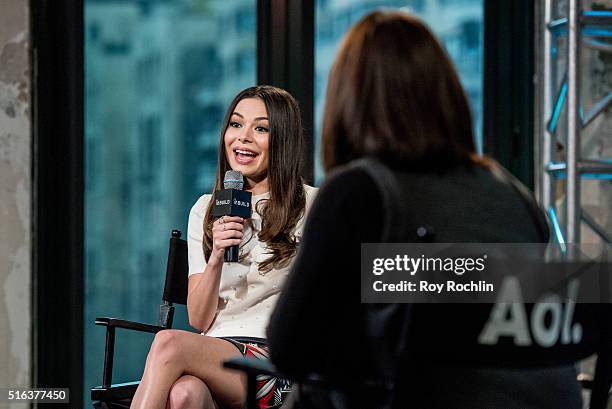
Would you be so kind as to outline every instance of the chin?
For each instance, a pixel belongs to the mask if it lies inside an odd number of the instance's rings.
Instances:
[[[242,173],[242,175],[246,177],[253,172],[252,168],[249,166],[247,166],[239,164],[233,164],[235,165],[231,165],[232,170],[238,171]]]
[[[258,168],[258,164],[248,164],[248,165],[236,163],[230,163],[230,167],[234,170],[239,171],[246,177],[250,177],[256,174]]]

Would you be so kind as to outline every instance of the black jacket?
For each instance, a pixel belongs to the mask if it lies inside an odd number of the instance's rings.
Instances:
[[[315,372],[339,387],[342,403],[335,406],[360,408],[381,407],[381,395],[360,385],[362,380],[375,378],[384,350],[394,346],[393,324],[389,328],[389,335],[379,343],[373,341],[369,333],[373,306],[360,303],[360,243],[380,242],[384,219],[381,192],[372,177],[362,169],[348,167],[334,174],[321,188],[309,216],[301,247],[268,329],[272,360],[280,370],[299,378]],[[485,305],[446,305],[396,306],[412,315],[411,340],[397,383],[395,407],[460,408],[581,408],[580,390],[572,365],[517,370],[470,368],[445,364],[441,356],[465,353],[454,341],[454,334],[476,333],[483,325],[491,309]],[[549,239],[544,216],[518,193],[516,188],[497,178],[487,169],[476,166],[470,169],[459,168],[445,173],[394,172],[404,207],[400,242],[414,242],[417,238],[416,230],[420,226],[431,226],[435,232],[435,241],[443,243],[477,242],[486,243],[544,243]],[[301,401],[316,400],[317,391],[303,397]],[[334,406],[327,402],[311,405],[315,407]]]

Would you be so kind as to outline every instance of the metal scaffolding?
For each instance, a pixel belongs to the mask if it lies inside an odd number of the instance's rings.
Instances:
[[[540,102],[541,112],[544,118],[539,127],[539,164],[540,168],[536,174],[540,174],[538,197],[541,204],[548,212],[552,221],[556,238],[559,243],[579,243],[581,222],[588,226],[606,242],[611,243],[610,234],[597,224],[593,218],[580,207],[581,182],[592,179],[612,179],[612,159],[596,158],[583,158],[581,154],[581,136],[585,128],[612,103],[612,91],[592,107],[592,109],[584,116],[580,96],[580,60],[582,48],[586,47],[603,52],[612,52],[612,43],[601,39],[612,39],[612,11],[581,10],[580,0],[568,0],[567,17],[558,19],[553,18],[553,0],[545,0],[542,15],[544,29],[541,37],[543,57],[540,66]],[[566,129],[567,135],[563,151],[564,159],[558,162],[556,151],[558,143],[562,145],[557,133],[563,107],[567,108]],[[556,191],[559,179],[566,179],[563,223],[560,222],[556,208]],[[559,82],[558,73],[560,65],[556,46],[564,38],[568,47],[564,63],[565,73]]]

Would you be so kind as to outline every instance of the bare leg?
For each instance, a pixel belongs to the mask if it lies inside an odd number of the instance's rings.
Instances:
[[[203,381],[191,375],[183,375],[172,385],[169,396],[169,409],[219,409],[215,402],[209,389]]]
[[[172,385],[183,375],[191,375],[201,380],[208,388],[214,399],[220,406],[234,408],[241,408],[246,398],[246,376],[240,373],[224,369],[222,363],[227,359],[241,354],[236,347],[227,341],[180,330],[165,330],[156,334],[148,356],[143,376],[130,408],[141,409],[165,409]]]

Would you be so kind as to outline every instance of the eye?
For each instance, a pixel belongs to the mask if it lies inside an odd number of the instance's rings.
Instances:
[[[239,123],[235,121],[230,121],[229,126],[235,128],[240,128],[242,125]]]
[[[258,132],[267,133],[269,132],[269,128],[262,126],[258,126],[254,129]]]

